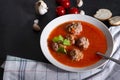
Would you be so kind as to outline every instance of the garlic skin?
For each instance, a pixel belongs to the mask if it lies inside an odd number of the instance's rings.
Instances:
[[[83,0],[77,0],[77,6],[80,7],[83,5]]]
[[[43,15],[48,12],[48,8],[46,4],[43,0],[39,0],[36,4],[36,6],[37,10],[36,8],[37,12],[41,15]]]
[[[81,15],[85,15],[85,11],[83,10],[81,10],[80,13]]]
[[[38,24],[33,24],[33,29],[36,31],[40,31],[40,28]]]

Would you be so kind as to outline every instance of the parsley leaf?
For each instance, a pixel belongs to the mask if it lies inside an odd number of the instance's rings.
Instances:
[[[65,45],[69,46],[70,44],[70,40],[66,39],[65,40],[64,38],[63,45]]]

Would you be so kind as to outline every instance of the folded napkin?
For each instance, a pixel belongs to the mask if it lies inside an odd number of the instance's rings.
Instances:
[[[8,55],[6,60],[4,64],[5,65],[2,65],[4,69],[4,73],[3,80],[119,80],[120,78],[119,73],[120,75],[120,66],[117,64],[111,61],[110,61],[105,65],[97,69],[92,70],[85,72],[70,72],[62,70],[50,64],[45,63],[41,62],[39,62],[32,60],[25,59],[17,57],[11,56]],[[120,59],[120,26],[116,26],[118,27],[110,27],[110,29],[109,29],[112,35],[114,42],[113,55],[114,53],[113,57],[117,59]]]

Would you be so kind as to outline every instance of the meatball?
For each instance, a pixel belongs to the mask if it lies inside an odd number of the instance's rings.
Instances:
[[[70,40],[71,45],[72,44],[75,44],[75,36],[70,34],[67,34],[66,39]]]
[[[54,51],[57,51],[59,47],[58,44],[59,43],[52,43],[52,47]]]
[[[78,49],[74,49],[72,50],[71,50],[69,54],[72,59],[72,60],[77,61],[81,60],[82,58],[83,60],[83,56],[84,56],[82,52]]]
[[[77,35],[82,31],[82,26],[80,22],[72,22],[72,23],[67,25],[67,31],[72,34]]]
[[[85,37],[81,37],[83,38],[79,38],[76,43],[76,45],[82,49],[84,49],[84,50],[88,48],[90,44],[88,39]]]

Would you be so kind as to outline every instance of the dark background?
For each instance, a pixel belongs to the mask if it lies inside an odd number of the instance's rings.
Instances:
[[[44,0],[47,4],[49,9],[48,13],[42,16],[36,14],[34,9],[35,3],[38,0],[0,0],[0,64],[2,64],[6,57],[6,55],[11,55],[20,57],[39,61],[48,62],[43,55],[41,51],[39,43],[40,37],[41,32],[42,30],[48,22],[57,17],[55,11],[55,9],[57,5],[55,1],[56,0]],[[93,16],[97,10],[101,8],[105,8],[110,9],[113,14],[113,16],[120,16],[120,9],[119,4],[120,6],[120,0],[83,0],[84,4],[80,9],[83,9],[87,15]],[[34,19],[35,19],[38,18],[39,20],[39,24],[41,27],[41,28],[40,32],[35,32],[32,27]],[[3,73],[3,69],[0,68],[0,80],[2,80]],[[76,0],[71,0],[72,5],[70,6],[76,6]],[[108,27],[110,26],[107,21],[105,22],[104,22]]]

